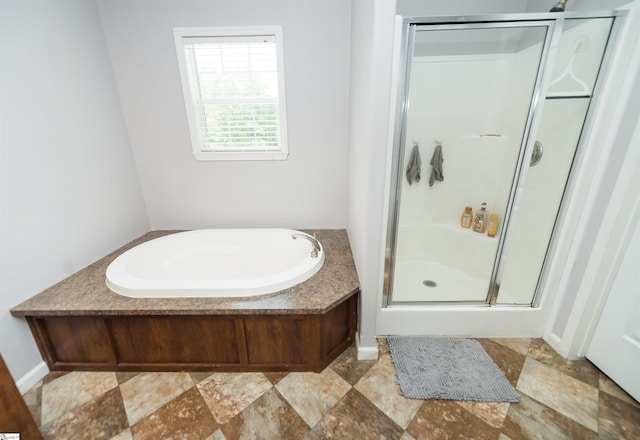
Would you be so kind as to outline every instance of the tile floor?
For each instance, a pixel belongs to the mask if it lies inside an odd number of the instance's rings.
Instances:
[[[640,439],[640,406],[588,361],[567,361],[555,353],[544,341],[537,339],[478,339],[518,391],[522,402],[518,404],[406,399],[401,395],[386,342],[380,339],[380,355],[378,361],[356,361],[353,346],[321,373],[93,373],[86,372],[51,373],[24,396],[46,439],[136,439],[205,439],[209,440],[252,439],[398,439],[402,440],[439,439]]]

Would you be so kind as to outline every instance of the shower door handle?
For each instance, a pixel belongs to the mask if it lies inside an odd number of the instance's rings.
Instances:
[[[537,165],[540,161],[543,155],[544,150],[542,145],[540,141],[535,141],[534,147],[532,153],[530,161],[530,167],[533,167]]]

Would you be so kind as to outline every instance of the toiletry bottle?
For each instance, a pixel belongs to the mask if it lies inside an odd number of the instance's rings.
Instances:
[[[495,237],[496,233],[497,233],[499,221],[498,214],[494,213],[493,213],[489,216],[489,220],[487,229],[487,233],[489,237]]]
[[[473,222],[473,230],[477,232],[484,233],[486,230],[487,223],[486,202],[481,203],[481,209],[476,211]]]
[[[465,209],[461,217],[461,227],[464,228],[470,228],[472,224],[473,220],[473,215],[472,208],[470,207],[465,207]]]

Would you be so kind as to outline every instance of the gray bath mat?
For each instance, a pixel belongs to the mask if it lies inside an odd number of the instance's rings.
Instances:
[[[477,341],[468,339],[413,337],[387,337],[402,394],[407,398],[428,399],[465,400],[493,402],[519,402],[518,395],[505,376]]]

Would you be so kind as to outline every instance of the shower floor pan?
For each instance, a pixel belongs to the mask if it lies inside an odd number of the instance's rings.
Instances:
[[[412,302],[446,302],[469,301],[484,301],[487,295],[489,284],[488,280],[474,277],[458,269],[435,262],[423,260],[409,260],[396,262],[393,286],[393,303]]]

